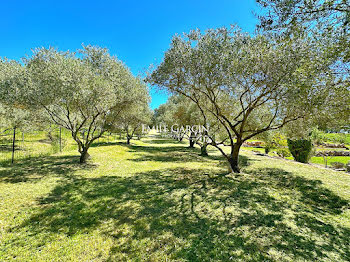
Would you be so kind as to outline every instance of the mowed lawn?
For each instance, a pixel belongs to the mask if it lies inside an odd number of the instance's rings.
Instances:
[[[80,165],[75,151],[54,155],[22,160],[14,166],[0,167],[0,261],[230,261],[350,261],[350,175],[307,165],[255,155],[248,151],[243,151],[241,156],[242,174],[228,174],[222,157],[212,148],[209,157],[199,157],[199,148],[189,149],[186,144],[154,137],[134,142],[129,146],[121,142],[96,145],[90,151],[92,158],[89,164]]]

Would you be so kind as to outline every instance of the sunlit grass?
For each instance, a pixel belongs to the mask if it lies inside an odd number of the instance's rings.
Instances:
[[[344,164],[346,165],[349,161],[350,163],[350,157],[348,156],[331,156],[327,157],[327,165],[331,167],[331,163],[335,162],[339,162]],[[310,158],[309,162],[314,164],[318,164],[324,166],[325,166],[325,161],[323,157],[318,157],[314,156]],[[245,147],[241,148],[246,151],[252,151],[256,153],[265,153],[264,148]],[[343,149],[316,149],[319,150],[327,150],[336,151],[345,150]],[[271,156],[278,156],[272,151],[268,154]],[[291,155],[290,157],[286,157],[286,159],[293,160],[293,158]]]
[[[199,157],[199,148],[191,149],[184,143],[152,137],[141,141],[135,140],[129,146],[118,140],[97,143],[89,150],[92,158],[87,165],[79,165],[76,150],[67,151],[50,156],[35,157],[19,161],[16,166],[0,167],[0,261],[14,260],[25,261],[231,261],[350,261],[350,175],[307,165],[259,156],[244,150],[241,157],[242,175],[228,174],[217,151],[210,147],[210,157]]]

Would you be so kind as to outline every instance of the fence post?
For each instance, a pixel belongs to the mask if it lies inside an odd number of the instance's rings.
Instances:
[[[16,127],[14,127],[13,130],[13,135],[12,150],[12,157],[11,162],[13,165],[14,161],[15,147],[16,132]]]
[[[62,138],[61,140],[62,130],[60,126],[59,131],[59,147],[61,153],[62,151]]]

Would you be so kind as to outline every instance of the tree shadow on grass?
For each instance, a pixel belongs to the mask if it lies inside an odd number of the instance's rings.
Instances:
[[[15,161],[17,163],[12,164],[7,161],[2,163],[3,169],[0,169],[0,182],[10,183],[31,182],[38,181],[45,177],[52,176],[63,176],[71,174],[80,169],[90,169],[95,167],[95,165],[87,163],[88,164],[79,164],[79,156],[39,156],[37,157],[31,157]]]
[[[192,148],[181,146],[153,147],[155,146],[148,146],[126,145],[132,153],[133,152],[136,157],[128,160],[139,162],[147,161],[168,162],[179,162],[183,163],[188,162],[197,162],[220,161],[226,164],[226,160],[223,155],[218,155],[200,156],[200,148]],[[239,161],[241,167],[245,167],[249,165],[251,161],[260,161],[258,160],[252,160],[245,156],[241,155]],[[221,163],[222,167],[226,165]]]
[[[129,152],[136,154],[136,158],[128,159],[129,160],[137,162],[151,161],[164,162],[208,162],[208,160],[217,161],[222,161],[226,164],[226,159],[220,154],[211,154],[207,156],[200,156],[200,149],[196,147],[192,148],[187,147],[176,141],[162,138],[158,138],[153,140],[148,144],[162,144],[166,141],[174,145],[170,146],[152,146],[138,145],[128,144],[125,142],[95,143],[90,147],[107,146],[112,146],[116,145],[121,146],[128,148]],[[246,167],[253,161],[259,161],[261,160],[251,159],[243,155],[240,155],[239,163],[241,167]],[[222,167],[226,165],[221,163]]]
[[[10,144],[0,144],[0,153],[5,152],[5,153],[12,152],[13,149],[12,144],[8,143]],[[15,151],[19,151],[24,149],[20,147],[21,146],[15,145]]]
[[[122,145],[120,146],[126,145],[126,142],[108,142],[102,141],[104,142],[95,142],[92,144],[91,144],[90,148],[96,147],[111,146],[118,145]]]
[[[248,174],[222,176],[209,170],[176,168],[140,173],[132,177],[107,176],[96,178],[88,178],[78,177],[63,181],[46,197],[38,200],[42,207],[19,227],[30,231],[33,236],[43,238],[44,243],[48,232],[71,235],[91,232],[96,229],[114,240],[115,244],[110,253],[109,261],[149,259],[154,260],[161,258],[190,261],[293,261],[297,260],[308,261],[348,261],[350,257],[350,229],[341,226],[328,217],[336,214],[341,215],[349,206],[348,202],[322,186],[318,181],[305,179],[279,169],[260,169]]]
[[[179,141],[174,139],[168,138],[154,137],[156,138],[145,140],[140,140],[145,144],[162,144],[166,143],[175,144],[181,144],[185,145],[189,143],[189,142],[184,139],[185,140]]]
[[[134,153],[136,156],[136,158],[129,159],[132,161],[139,162],[148,161],[171,162],[191,162],[206,161],[205,159],[199,156],[199,152],[198,148],[191,148],[179,145],[158,147],[150,146],[146,146],[128,145],[129,151]]]

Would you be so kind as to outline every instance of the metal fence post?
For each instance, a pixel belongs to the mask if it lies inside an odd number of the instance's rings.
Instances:
[[[15,147],[16,131],[16,127],[14,127],[13,130],[13,134],[12,149],[12,157],[11,162],[13,165],[14,161]]]
[[[60,126],[59,131],[59,148],[61,153],[62,151],[62,136],[61,138],[62,134],[62,130]]]

